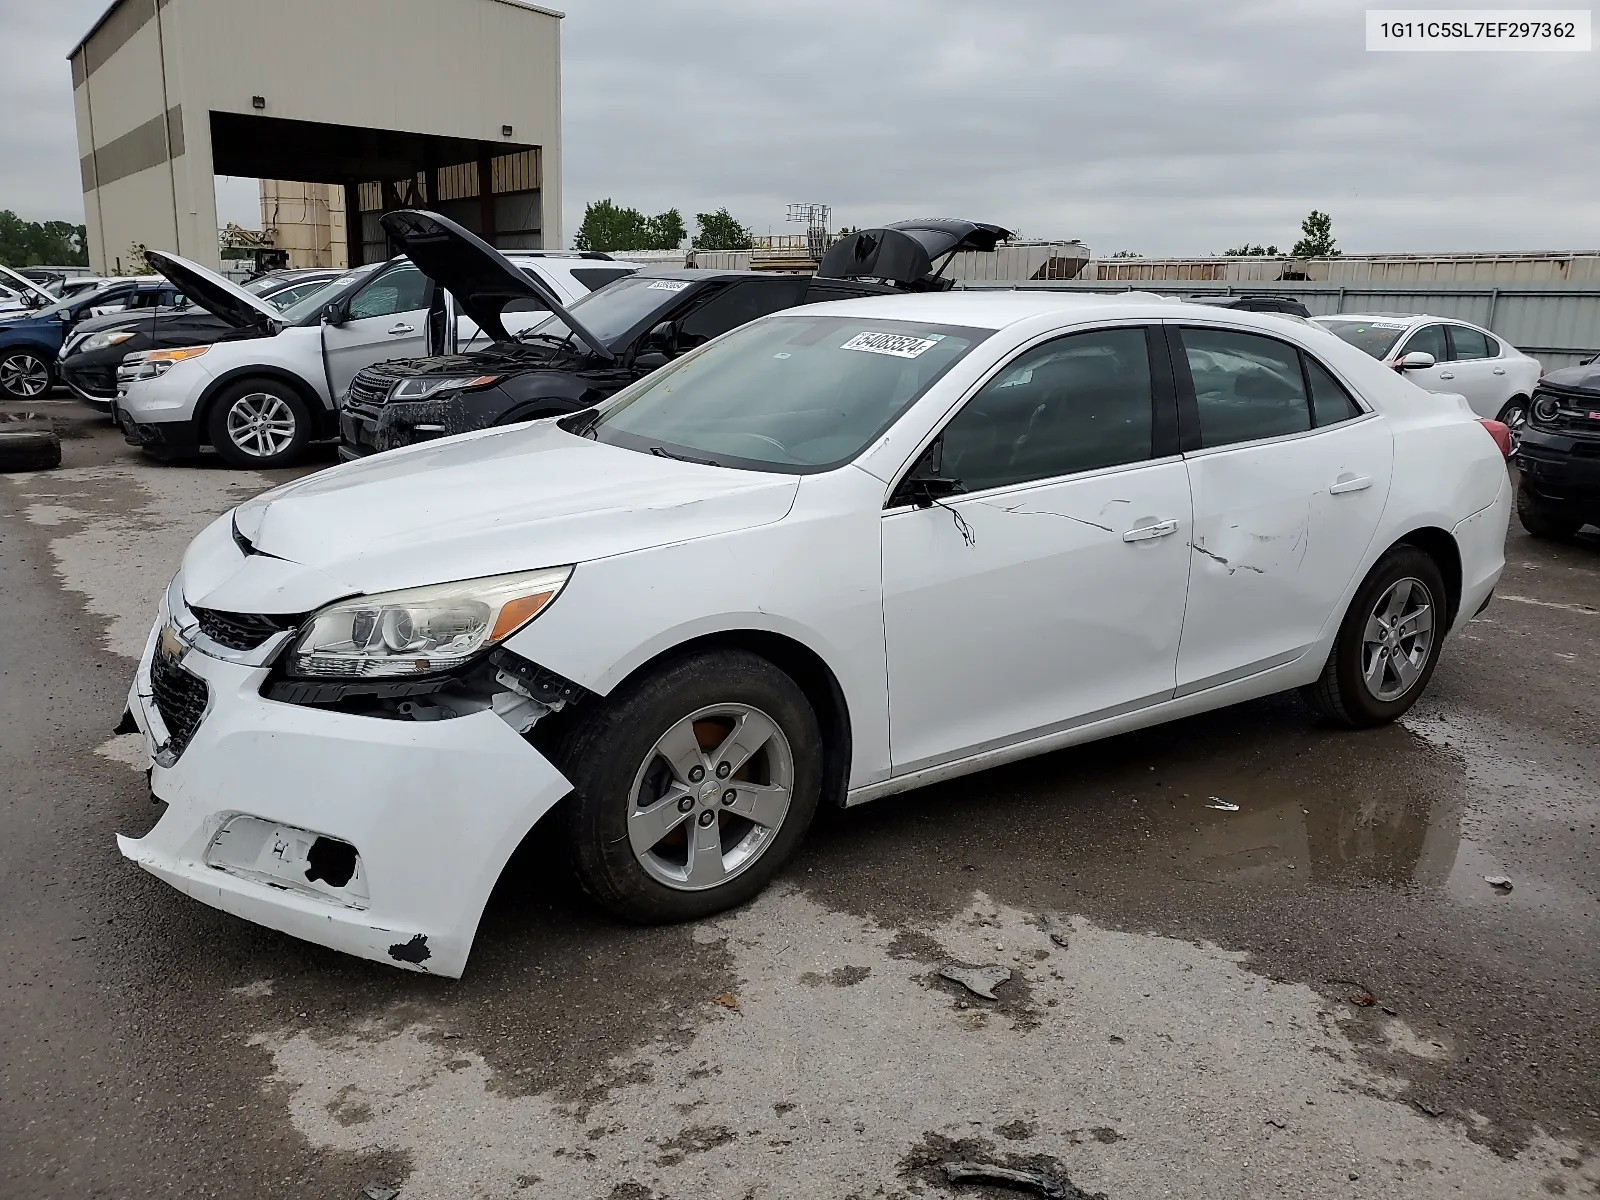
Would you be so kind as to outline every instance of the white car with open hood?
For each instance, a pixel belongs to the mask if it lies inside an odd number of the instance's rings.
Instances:
[[[164,595],[129,697],[131,721],[146,735],[162,817],[145,837],[119,839],[123,854],[201,902],[363,958],[456,977],[464,968],[485,903],[513,851],[540,819],[558,822],[582,885],[603,906],[629,919],[658,922],[708,915],[754,896],[784,866],[820,804],[850,805],[996,764],[1296,687],[1332,721],[1368,727],[1403,714],[1425,688],[1447,638],[1485,606],[1501,571],[1511,494],[1501,450],[1458,396],[1427,396],[1353,346],[1279,318],[1170,301],[1023,293],[906,294],[809,306],[762,318],[697,348],[590,410],[525,425],[467,433],[349,463],[264,493],[200,533]]]

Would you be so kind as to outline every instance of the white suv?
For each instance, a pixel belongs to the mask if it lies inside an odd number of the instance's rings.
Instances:
[[[430,313],[437,322],[452,307],[434,303],[436,285],[419,267],[405,257],[354,272],[282,312],[208,269],[174,255],[150,250],[148,260],[198,304],[227,322],[236,331],[213,344],[152,351],[129,357],[120,367],[114,416],[129,442],[163,458],[191,455],[208,446],[233,465],[260,468],[280,467],[298,460],[312,442],[338,439],[337,404],[357,372],[376,363],[427,355]],[[599,255],[528,252],[508,256],[554,303],[564,304],[640,268]],[[546,318],[551,304],[529,299],[510,306],[504,321],[514,331]],[[463,351],[484,334],[466,318],[458,318],[457,341]]]
[[[1528,401],[1543,370],[1539,362],[1484,329],[1464,322],[1422,314],[1377,313],[1373,314],[1342,314],[1312,318],[1316,323],[1394,369],[1428,392],[1461,394],[1478,417],[1502,421],[1516,436],[1526,421]]]

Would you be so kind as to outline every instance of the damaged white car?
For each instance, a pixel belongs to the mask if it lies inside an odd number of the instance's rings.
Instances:
[[[1356,348],[1274,317],[1159,300],[1024,293],[911,294],[817,305],[764,318],[710,342],[584,413],[377,454],[266,492],[196,537],[163,599],[128,702],[152,755],[151,789],[168,807],[146,837],[119,839],[124,855],[198,900],[296,936],[381,962],[457,977],[464,968],[485,902],[515,848],[542,818],[559,821],[582,884],[607,909],[640,922],[698,918],[751,898],[782,869],[820,804],[849,805],[1049,750],[1298,687],[1324,716],[1353,727],[1393,720],[1425,689],[1446,637],[1483,608],[1501,572],[1511,493],[1501,452],[1459,396],[1426,396]]]

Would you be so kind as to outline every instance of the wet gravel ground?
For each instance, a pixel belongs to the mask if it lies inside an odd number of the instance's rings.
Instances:
[[[1600,535],[1552,546],[1512,529],[1499,599],[1446,650],[1427,697],[1400,724],[1360,735],[1323,728],[1293,696],[1275,697],[824,816],[776,889],[746,910],[698,926],[637,930],[586,906],[537,831],[495,893],[463,981],[412,976],[293,941],[193,903],[120,859],[112,835],[145,831],[155,818],[129,741],[111,736],[154,603],[187,539],[214,514],[280,478],[143,461],[85,407],[57,400],[28,408],[64,434],[64,468],[0,481],[0,1196],[351,1197],[380,1179],[404,1196],[779,1197],[1001,1195],[945,1184],[940,1164],[957,1156],[1063,1172],[1089,1195],[1600,1195],[1600,855]],[[936,974],[948,960],[1012,971],[989,1002]]]

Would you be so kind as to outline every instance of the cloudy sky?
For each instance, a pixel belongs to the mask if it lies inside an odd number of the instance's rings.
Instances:
[[[1346,252],[1590,248],[1600,245],[1600,54],[1389,54],[1364,51],[1364,4],[1343,0],[568,0],[564,25],[565,209],[569,236],[588,200],[606,197],[653,212],[675,205],[687,215],[726,204],[758,232],[783,232],[787,201],[831,203],[837,224],[861,225],[912,215],[956,215],[1005,223],[1029,236],[1080,237],[1099,253],[1211,254],[1244,240],[1290,244],[1309,208],[1327,209]],[[0,0],[0,205],[32,218],[82,219],[67,53],[109,0]],[[223,181],[221,218],[256,224],[251,183]]]

